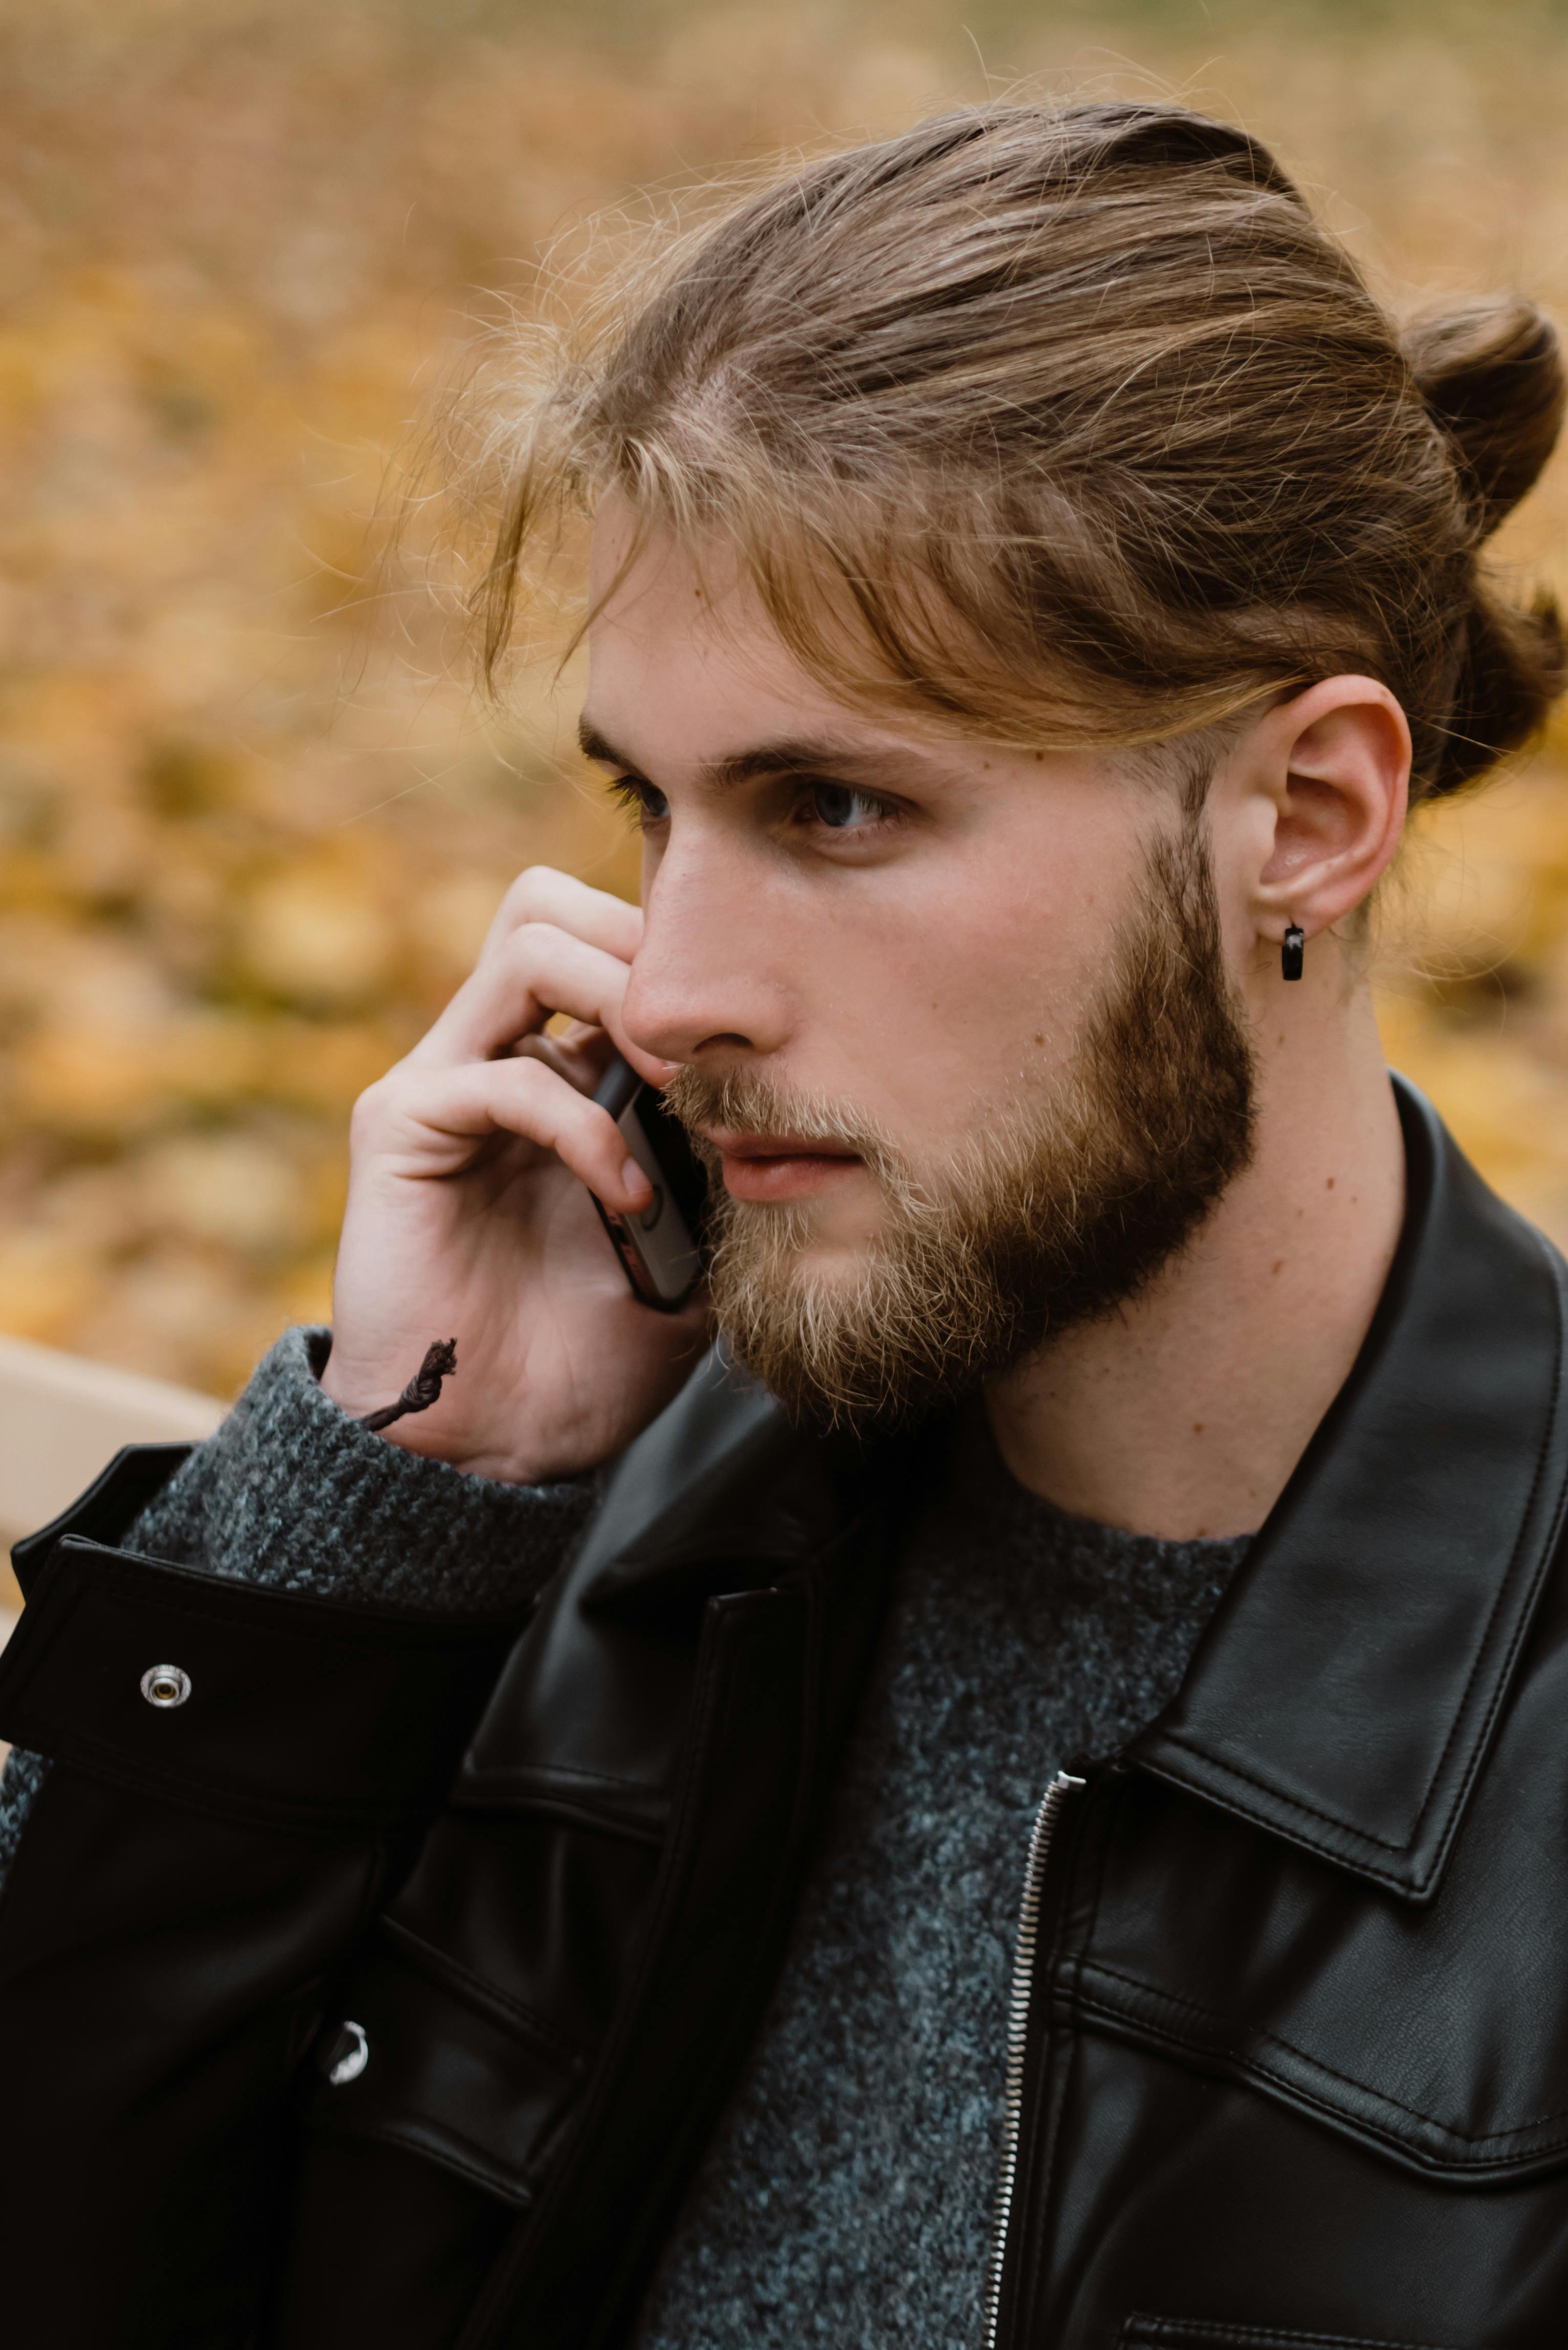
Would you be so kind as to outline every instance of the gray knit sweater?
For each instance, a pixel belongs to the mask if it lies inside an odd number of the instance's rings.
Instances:
[[[1175,1693],[1199,1635],[1248,1546],[1246,1541],[1161,1543],[1068,1518],[1012,1481],[976,1411],[934,1451],[910,1522],[876,1661],[771,2010],[687,2199],[642,2314],[635,2350],[969,2350],[979,2343],[1001,2144],[1007,1993],[1028,1835],[1042,1793],[1058,1767],[1082,1755],[1106,1756],[1147,1725]]]
[[[1066,1518],[1010,1480],[976,1412],[933,1447],[912,1513],[871,1679],[769,2013],[680,2212],[642,2313],[635,2350],[970,2350],[978,2341],[1000,2142],[1006,1990],[1029,1824],[1044,1786],[1061,1762],[1122,1745],[1168,1701],[1246,1542],[1160,1544]],[[463,1477],[365,1435],[319,1393],[326,1334],[293,1332],[275,1348],[224,1427],[197,1452],[133,1530],[130,1545],[279,1586],[470,1608],[524,1597],[558,1562],[592,1505],[587,1484],[516,1490]],[[0,1877],[46,1766],[15,1755],[0,1794]]]

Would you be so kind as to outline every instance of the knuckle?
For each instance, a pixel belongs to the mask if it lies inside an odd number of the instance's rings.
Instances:
[[[510,1097],[514,1114],[520,1109],[537,1126],[558,1125],[557,1097],[564,1082],[536,1059],[520,1056],[495,1066],[505,1073],[504,1078],[497,1078],[498,1092],[493,1098],[502,1098],[501,1087]]]
[[[555,922],[540,920],[519,927],[501,947],[496,968],[504,982],[546,1003],[553,1002],[557,989],[571,993],[583,987],[589,966],[589,951],[578,938]]]
[[[540,1058],[522,1055],[509,1065],[516,1073],[515,1081],[521,1094],[540,1116],[547,1116],[555,1128],[575,1124],[581,1099],[564,1075]]]
[[[563,876],[556,869],[544,864],[525,868],[508,887],[500,910],[503,920],[511,926],[535,920],[540,909],[555,902]]]
[[[350,1115],[350,1140],[372,1141],[379,1138],[406,1111],[411,1097],[417,1095],[421,1083],[421,1071],[405,1062],[399,1062],[366,1088],[357,1099]]]
[[[502,959],[518,972],[535,971],[551,954],[563,934],[555,923],[541,920],[530,920],[513,931],[502,947]]]
[[[383,1122],[390,1104],[391,1073],[388,1073],[365,1088],[355,1100],[350,1113],[349,1130],[351,1142],[359,1142],[369,1139]]]

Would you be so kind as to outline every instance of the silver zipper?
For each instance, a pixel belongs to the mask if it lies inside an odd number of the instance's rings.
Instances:
[[[1034,1817],[1026,1861],[1009,2005],[1003,2116],[1003,2148],[985,2302],[985,2350],[996,2350],[1004,2261],[1016,2178],[1022,2117],[1025,2055],[1044,1876],[1057,1819],[1065,1797],[1087,1782],[1059,1770],[1044,1790]]]

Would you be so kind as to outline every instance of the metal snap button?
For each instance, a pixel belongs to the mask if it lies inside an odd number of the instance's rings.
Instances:
[[[360,2024],[347,2018],[339,2026],[323,2054],[321,2062],[328,2085],[334,2087],[344,2085],[358,2078],[365,2071],[369,2059],[368,2036]]]
[[[191,1695],[192,1684],[187,1673],[177,1666],[161,1663],[150,1669],[141,1678],[140,1685],[142,1697],[154,1707],[166,1710],[182,1705]]]

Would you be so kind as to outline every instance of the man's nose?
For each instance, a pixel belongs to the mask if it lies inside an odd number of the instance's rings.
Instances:
[[[766,907],[755,877],[736,872],[728,861],[685,857],[678,866],[668,853],[645,897],[643,931],[621,1009],[630,1041],[650,1054],[670,1061],[691,1062],[725,1052],[764,1055],[779,1050],[787,1026],[785,991],[768,972]]]

